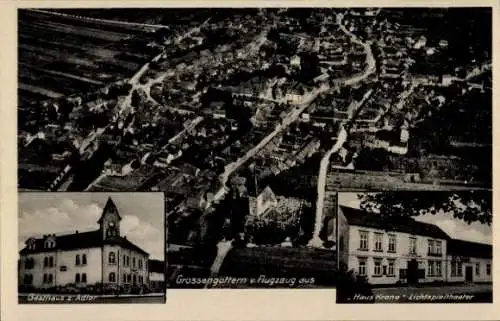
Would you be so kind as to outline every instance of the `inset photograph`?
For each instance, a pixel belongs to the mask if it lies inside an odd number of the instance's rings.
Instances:
[[[163,193],[48,193],[28,192],[19,194],[19,225],[18,290],[18,302],[22,304],[45,303],[165,303],[165,206]]]
[[[436,192],[339,193],[338,229],[339,277],[337,289],[337,303],[491,303],[493,287],[492,280],[492,195],[490,191],[456,192]]]
[[[278,194],[268,184],[255,194],[238,184],[246,181],[240,177],[234,181],[233,187],[225,198],[209,211],[205,212],[191,208],[174,208],[168,215],[168,288],[316,288],[333,287],[335,283],[336,257],[335,235],[336,215],[336,193],[321,196],[322,203],[314,199],[309,199],[307,195],[291,197]],[[328,200],[323,203],[324,196]]]

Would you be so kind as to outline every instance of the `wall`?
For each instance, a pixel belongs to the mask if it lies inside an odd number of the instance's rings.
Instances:
[[[49,287],[55,285],[55,277],[57,261],[56,256],[56,250],[51,252],[35,253],[21,256],[20,261],[19,279],[23,282],[24,280],[24,275],[29,274],[33,276],[33,281],[32,285],[36,288]],[[51,255],[54,259],[54,267],[50,268],[44,268],[44,257],[50,257]],[[53,277],[53,281],[52,284],[44,283],[43,278],[44,273],[52,273]],[[34,265],[33,269],[25,269],[25,263],[28,258],[34,259]]]
[[[119,266],[121,258],[120,253],[121,247],[119,246],[104,245],[103,250],[103,259],[102,263],[103,279],[103,283],[109,283],[109,274],[114,271],[115,275],[115,284],[119,285],[121,281],[120,274],[120,268]],[[114,251],[115,255],[115,263],[109,263],[109,253]]]
[[[445,267],[446,241],[442,239],[442,257],[428,256],[428,240],[432,238],[421,236],[413,236],[407,233],[393,232],[388,233],[377,229],[354,226],[350,226],[349,230],[348,253],[348,263],[349,269],[353,269],[358,272],[359,261],[357,257],[367,257],[366,267],[368,281],[373,284],[394,284],[399,281],[407,282],[405,279],[399,280],[399,269],[406,269],[408,261],[415,258],[419,264],[419,269],[425,269],[425,278],[418,281],[422,283],[436,281],[444,281],[446,278]],[[377,277],[373,276],[374,268],[374,257],[382,259],[382,265],[388,265],[388,259],[394,259],[395,269],[393,277],[385,276]],[[441,276],[431,277],[427,275],[427,265],[428,260],[441,260]],[[360,231],[369,231],[368,251],[359,250],[360,244]],[[383,232],[382,252],[374,251],[374,232]],[[396,235],[396,249],[395,253],[388,253],[388,247],[389,233]],[[409,255],[409,237],[414,237],[417,239],[416,248],[416,255]]]
[[[452,276],[451,272],[452,272],[451,263],[453,259],[449,254],[447,257],[447,272],[448,282],[465,282],[466,278],[466,267],[468,266],[472,267],[473,272],[472,279],[473,282],[492,282],[492,276],[493,272],[492,259],[482,258],[473,258],[475,257],[466,258],[462,265],[462,276]],[[486,269],[487,264],[491,264],[491,274],[487,276]],[[476,263],[479,263],[479,275],[476,275]]]
[[[85,248],[87,249],[82,249],[67,251],[58,251],[57,264],[57,277],[56,275],[57,285],[65,285],[69,283],[75,283],[75,277],[76,273],[86,273],[87,277],[87,284],[101,283],[101,248]],[[88,264],[76,266],[76,254],[80,255],[80,263],[81,261],[82,254],[86,254]],[[66,272],[60,271],[60,266],[66,266],[67,268]]]
[[[123,274],[131,275],[131,279],[129,283],[128,279],[124,284],[133,284],[133,279],[135,274],[137,284],[139,283],[138,276],[142,276],[144,285],[149,283],[149,279],[147,267],[148,255],[145,255],[138,252],[123,248],[120,248],[120,262],[119,267],[120,271],[119,280],[120,284],[123,284]],[[128,267],[123,260],[123,255],[130,257]],[[141,269],[139,269],[138,260],[142,259],[143,264]],[[135,257],[135,269],[133,266],[133,261]]]
[[[69,283],[74,283],[76,273],[87,273],[87,284],[92,284],[101,281],[101,248],[84,249],[67,251],[57,251],[30,254],[21,256],[21,264],[19,272],[19,279],[23,282],[25,273],[33,275],[33,285],[35,288],[50,287],[61,285],[65,285]],[[78,253],[79,255],[86,254],[87,258],[87,265],[75,266],[75,258]],[[44,268],[44,257],[54,256],[54,266],[51,268]],[[25,270],[25,262],[27,258],[32,258],[35,260],[34,269]],[[52,283],[43,283],[43,274],[53,274],[53,279]],[[61,266],[66,266],[66,271],[60,271]]]
[[[338,216],[337,228],[338,230],[338,241],[337,248],[339,252],[339,261],[345,264],[348,264],[349,254],[349,249],[350,249],[349,245],[350,241],[349,236],[349,226],[347,220],[342,211],[339,207],[337,216]]]

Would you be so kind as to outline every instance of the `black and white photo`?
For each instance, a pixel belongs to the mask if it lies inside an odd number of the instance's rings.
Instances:
[[[18,11],[18,191],[81,192],[165,192],[169,263],[165,283],[172,288],[334,288],[341,273],[337,235],[337,192],[422,191],[467,193],[492,189],[492,9],[487,7],[327,8],[98,8],[88,9],[26,8]],[[446,266],[434,263],[431,274],[444,273]],[[443,243],[446,233],[426,234],[421,237],[434,237]]]
[[[339,263],[341,272],[337,293],[337,303],[463,303],[492,302],[493,278],[492,196],[490,191],[477,191],[475,192],[389,192],[361,194],[353,193],[339,193],[338,230]]]
[[[29,192],[19,194],[19,238],[18,277],[19,303],[31,304],[36,303],[165,303],[165,225],[164,193],[47,193]]]

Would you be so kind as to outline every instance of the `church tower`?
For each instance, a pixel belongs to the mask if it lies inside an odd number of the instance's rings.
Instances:
[[[118,212],[118,210],[113,200],[109,197],[98,222],[100,226],[100,232],[101,230],[103,240],[108,240],[115,239],[120,237],[120,228],[119,226],[121,218]]]

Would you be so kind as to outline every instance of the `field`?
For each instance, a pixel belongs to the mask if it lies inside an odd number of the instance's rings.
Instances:
[[[74,93],[83,92],[99,88],[108,83],[130,77],[155,55],[154,51],[148,48],[147,44],[155,40],[154,28],[148,28],[137,25],[103,22],[95,20],[90,20],[77,16],[67,16],[52,12],[24,10],[20,10],[18,17],[18,59],[19,101],[20,105],[30,102],[46,99],[55,98]]]

